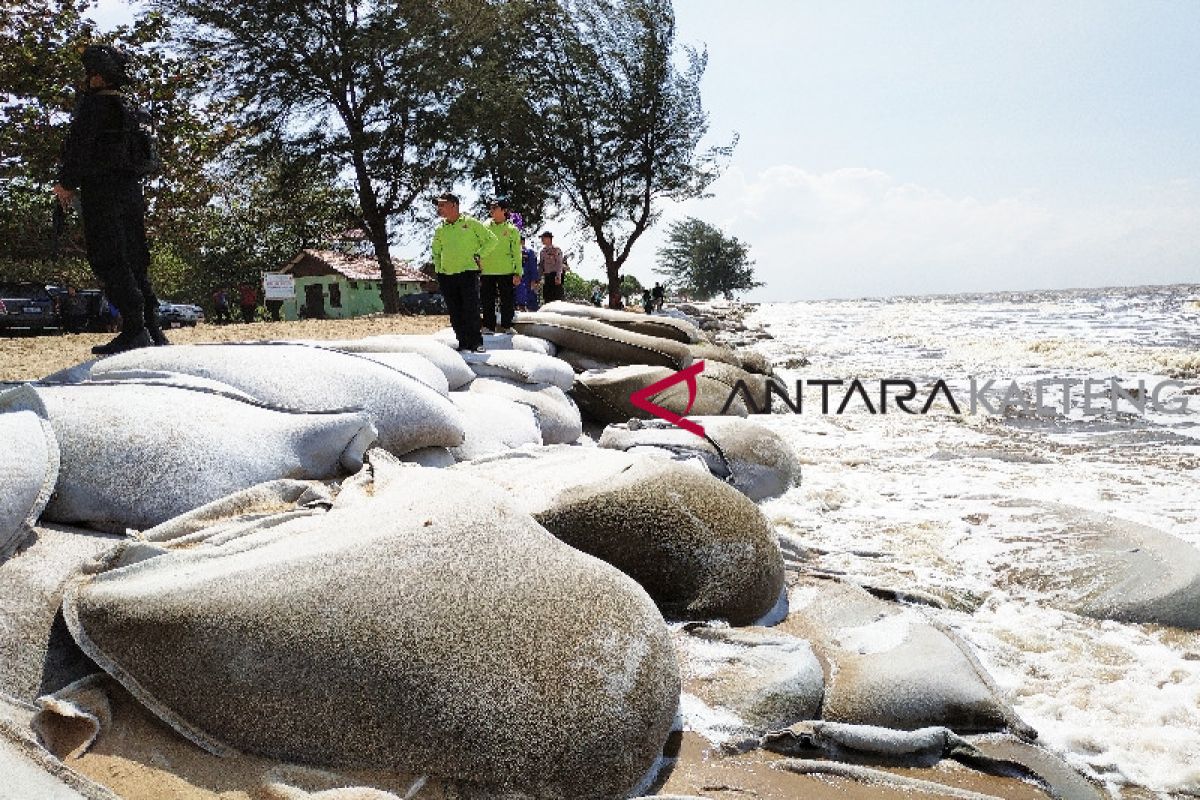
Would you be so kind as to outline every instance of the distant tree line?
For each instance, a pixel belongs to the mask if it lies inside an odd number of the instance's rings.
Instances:
[[[677,44],[671,0],[244,0],[157,0],[130,25],[101,36],[86,16],[95,0],[20,0],[0,10],[0,277],[85,276],[79,230],[69,225],[55,248],[48,188],[81,75],[77,52],[88,41],[110,41],[134,53],[139,81],[133,90],[152,115],[166,168],[148,186],[155,281],[166,297],[205,299],[212,287],[256,280],[259,272],[278,268],[300,248],[327,245],[348,229],[362,229],[382,270],[385,311],[400,309],[390,249],[408,231],[433,223],[432,193],[457,185],[470,185],[484,197],[506,196],[533,232],[550,216],[568,215],[603,254],[610,304],[620,303],[623,269],[634,245],[659,217],[662,202],[703,196],[735,146],[700,147],[709,125],[698,87],[706,65],[705,52]]]

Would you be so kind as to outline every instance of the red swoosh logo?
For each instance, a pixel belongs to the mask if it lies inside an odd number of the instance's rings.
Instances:
[[[689,413],[697,397],[698,389],[696,377],[704,368],[705,362],[701,360],[687,368],[631,394],[630,401],[636,407],[698,436],[705,437],[705,432],[702,426],[650,401],[650,397],[678,383],[686,381],[690,397],[684,414]]]

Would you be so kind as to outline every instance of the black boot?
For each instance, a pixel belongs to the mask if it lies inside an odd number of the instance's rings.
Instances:
[[[146,330],[142,328],[135,331],[123,331],[107,344],[92,347],[91,352],[96,355],[111,355],[144,347],[150,347],[155,344]]]

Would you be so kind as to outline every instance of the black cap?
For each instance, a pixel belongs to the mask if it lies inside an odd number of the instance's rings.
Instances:
[[[549,231],[548,230],[541,233],[539,238],[547,238],[545,237],[553,238],[553,234]]]
[[[81,58],[85,71],[88,75],[101,75],[109,85],[116,87],[128,84],[130,80],[128,73],[128,68],[131,60],[128,54],[114,46],[102,44],[91,44],[84,48]]]
[[[444,193],[434,198],[434,203],[437,204],[444,202],[452,203],[456,205],[460,204],[458,196],[452,193]]]
[[[488,202],[488,208],[498,207],[504,210],[508,210],[509,204],[507,200],[502,198],[495,198]]]

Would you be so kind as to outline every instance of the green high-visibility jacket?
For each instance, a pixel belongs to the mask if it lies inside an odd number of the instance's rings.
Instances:
[[[497,239],[482,223],[470,216],[461,215],[452,223],[445,221],[436,229],[432,244],[433,261],[436,273],[455,274],[479,269],[474,257],[483,258],[497,246]]]
[[[482,258],[482,273],[488,275],[518,275],[522,274],[521,261],[520,234],[515,226],[508,222],[498,223],[490,219],[486,227],[496,238],[499,244]]]

